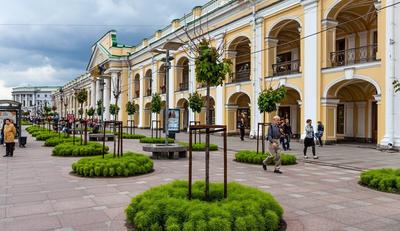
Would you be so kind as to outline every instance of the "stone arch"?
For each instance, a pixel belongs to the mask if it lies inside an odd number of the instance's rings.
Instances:
[[[244,120],[244,125],[247,130],[251,128],[251,110],[250,112],[251,104],[251,99],[249,95],[243,92],[236,92],[232,94],[231,94],[228,99],[228,104],[226,105],[227,123],[227,128],[229,133],[238,133],[239,131],[239,124],[242,117]]]
[[[250,80],[251,66],[251,40],[246,36],[238,36],[229,44],[228,49],[228,57],[232,62],[233,70],[234,70],[230,79],[231,82],[241,82]]]
[[[147,96],[151,96],[152,94],[152,80],[153,82],[152,78],[153,72],[152,74],[152,69],[147,69],[144,76],[144,95]]]
[[[372,78],[367,76],[361,75],[354,75],[352,79],[363,80],[368,82],[375,86],[376,90],[376,95],[380,96],[382,93],[381,89],[378,83]],[[332,87],[339,83],[343,81],[348,80],[345,76],[342,77],[337,79],[329,83],[325,88],[323,94],[323,98],[329,98],[328,92],[332,89]]]
[[[182,57],[177,61],[176,74],[176,79],[175,77],[176,85],[175,83],[176,89],[174,90],[179,91],[184,91],[188,90],[189,86],[189,71],[190,73],[189,64],[189,59],[185,56],[183,57]]]
[[[186,98],[182,98],[178,100],[177,104],[177,108],[181,109],[180,110],[180,126],[181,130],[187,130],[187,129],[189,125],[189,103],[187,99]]]

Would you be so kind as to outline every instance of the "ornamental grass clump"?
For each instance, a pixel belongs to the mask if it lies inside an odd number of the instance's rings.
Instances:
[[[261,165],[263,160],[267,158],[270,154],[268,153],[264,154],[260,152],[259,151],[258,155],[256,151],[242,150],[244,151],[240,151],[235,154],[235,160],[238,162],[248,163]],[[284,154],[282,153],[281,155],[282,165],[293,165],[297,163],[296,160],[297,160],[296,156],[288,154]],[[272,164],[275,162],[272,162],[268,164]]]
[[[145,137],[140,139],[140,143],[146,143],[157,144],[161,144],[165,143],[165,138],[159,138]],[[170,138],[168,138],[168,143],[174,143],[174,139]]]
[[[193,143],[192,146],[192,151],[205,151],[205,145],[207,144],[203,143]],[[209,146],[209,150],[212,151],[217,151],[218,149],[218,145],[214,144],[210,144]],[[185,142],[180,142],[178,143],[184,147],[189,148],[189,143]]]
[[[103,153],[103,145],[100,143],[92,142],[88,142],[88,144],[86,145],[81,145],[76,143],[75,145],[72,143],[62,143],[55,146],[52,152],[53,156],[89,156],[102,155]],[[105,146],[105,153],[107,153],[109,149],[108,146]]]
[[[359,183],[370,188],[385,192],[396,193],[400,193],[400,169],[395,169],[385,168],[383,169],[378,169],[368,170],[361,173]]]
[[[139,231],[146,230],[181,230],[185,231],[198,230],[213,230],[217,231],[246,230],[250,230],[271,231],[278,230],[283,214],[283,209],[271,194],[261,191],[257,189],[232,182],[228,184],[228,197],[224,200],[224,187],[222,183],[210,183],[209,200],[206,202],[204,191],[205,183],[200,181],[193,184],[192,190],[193,200],[187,200],[188,190],[188,183],[185,181],[176,181],[169,184],[155,187],[133,198],[131,203],[126,210],[127,221],[134,229]]]
[[[93,157],[89,157],[83,158],[76,162],[72,164],[72,169],[75,174],[85,177],[127,177],[132,176],[139,175],[151,172],[153,169],[153,161],[148,157],[144,155],[129,152],[122,155],[124,156],[116,158],[111,154],[106,154],[103,160],[102,156]]]

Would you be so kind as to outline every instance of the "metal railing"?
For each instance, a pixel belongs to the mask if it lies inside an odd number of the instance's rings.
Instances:
[[[179,84],[179,91],[185,91],[189,89],[189,83],[187,82],[183,82]]]
[[[135,90],[135,98],[139,98],[140,96],[140,90]]]
[[[376,61],[376,59],[377,45],[367,45],[369,46],[365,46],[354,48],[333,52],[330,53],[331,66],[333,67],[340,66],[344,66],[349,65],[369,62]]]
[[[166,86],[165,85],[160,87],[161,94],[165,94],[166,92]]]
[[[146,92],[146,96],[151,96],[152,94],[152,93],[151,89],[147,89]]]
[[[229,82],[233,83],[236,83],[241,82],[250,81],[250,70],[246,70],[244,71],[243,71],[231,73],[230,77],[231,81]]]
[[[277,76],[293,74],[300,73],[300,60],[294,60],[290,61],[273,64],[272,66],[273,72],[273,76]]]

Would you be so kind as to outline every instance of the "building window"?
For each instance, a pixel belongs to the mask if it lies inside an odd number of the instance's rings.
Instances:
[[[31,99],[30,102],[30,106],[33,106],[33,103]]]

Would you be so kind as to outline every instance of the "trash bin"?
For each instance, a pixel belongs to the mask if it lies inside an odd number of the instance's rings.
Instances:
[[[19,147],[21,147],[22,148],[23,147],[24,149],[27,142],[27,137],[23,136],[22,136],[20,137],[19,138]]]
[[[175,133],[174,132],[170,132],[169,134],[168,132],[168,138],[176,139],[175,138]]]

